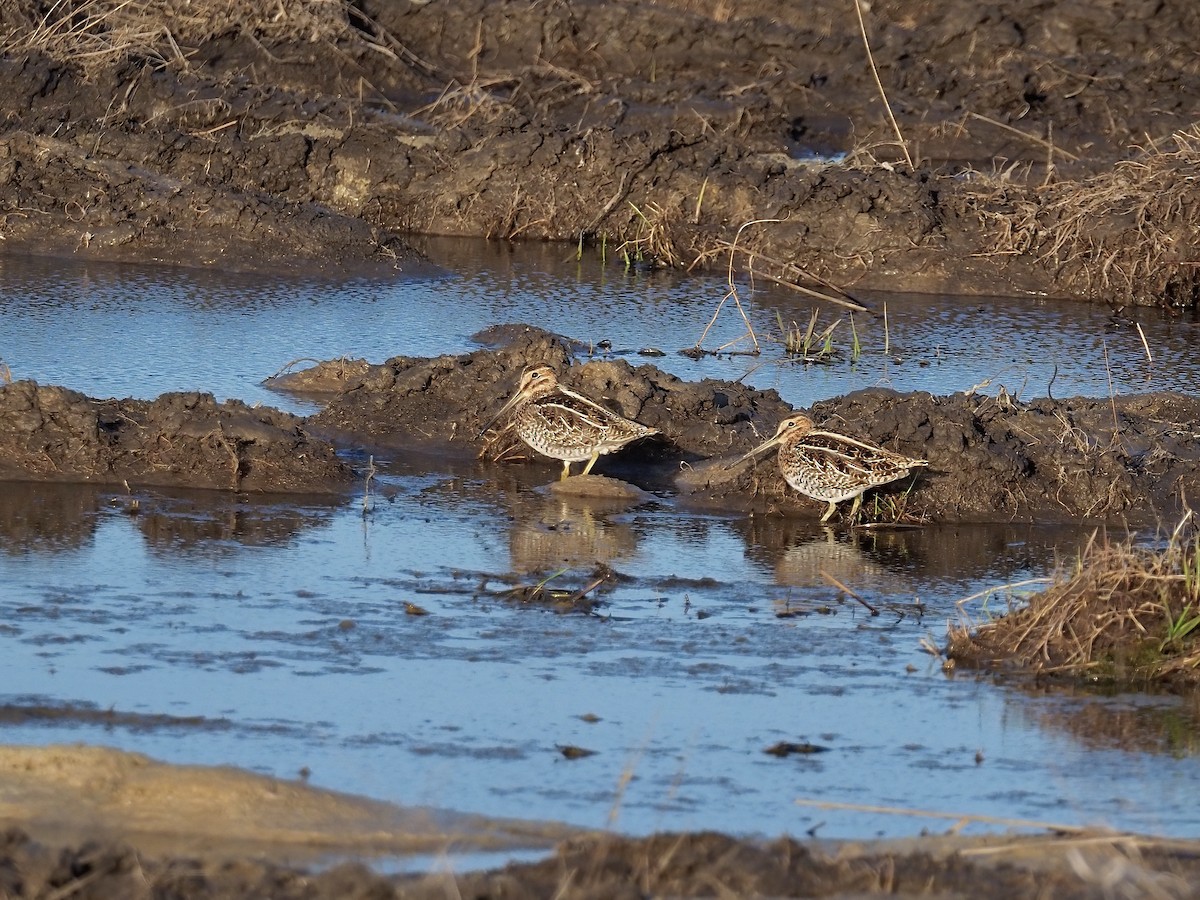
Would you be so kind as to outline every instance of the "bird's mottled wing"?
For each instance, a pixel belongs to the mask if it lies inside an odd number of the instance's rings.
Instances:
[[[537,404],[539,412],[548,419],[555,421],[561,427],[574,431],[585,429],[602,431],[610,426],[616,414],[608,411],[602,407],[576,394],[561,391]]]
[[[855,481],[881,484],[902,477],[918,461],[913,461],[885,449],[843,435],[813,430],[796,443],[798,451],[803,453],[813,467],[819,468],[831,476],[835,474],[841,478]]]

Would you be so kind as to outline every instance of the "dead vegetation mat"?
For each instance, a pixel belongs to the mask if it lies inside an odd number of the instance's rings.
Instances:
[[[1196,12],[1186,3],[1130,11],[1124,4],[1000,0],[943,4],[874,3],[865,22],[875,64],[900,136],[889,123],[854,14],[837,0],[791,9],[764,0],[532,3],[287,0],[260,5],[221,0],[40,0],[0,8],[0,232],[4,250],[270,270],[415,265],[405,234],[428,233],[599,243],[646,262],[697,268],[722,266],[734,241],[779,278],[809,274],[841,285],[992,293],[1034,291],[1123,304],[1195,306],[1197,268],[1188,248],[1196,222],[1190,192],[1195,116],[1186,98],[1200,95]]]
[[[977,625],[966,624],[951,627],[947,655],[952,660],[972,665],[1107,681],[1193,685],[1200,683],[1200,551],[1200,540],[1190,511],[1164,545],[1135,544],[1131,539],[1118,542],[1096,533],[1068,569],[1057,574],[1051,587],[1001,616]]]

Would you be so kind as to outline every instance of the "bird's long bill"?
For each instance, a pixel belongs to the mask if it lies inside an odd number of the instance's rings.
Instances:
[[[776,434],[734,461],[725,466],[726,469],[731,469],[740,465],[748,460],[777,445],[782,439],[782,435]]]
[[[477,437],[481,438],[485,434],[516,405],[522,396],[519,390],[503,406],[482,428]]]

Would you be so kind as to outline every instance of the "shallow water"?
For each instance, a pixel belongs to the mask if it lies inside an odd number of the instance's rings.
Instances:
[[[949,298],[915,294],[865,295],[874,314],[853,317],[861,353],[855,361],[849,313],[835,306],[821,307],[817,330],[842,320],[834,334],[834,360],[826,365],[786,359],[777,322],[807,328],[813,303],[799,295],[767,284],[740,287],[749,319],[764,351],[760,357],[727,354],[695,360],[677,353],[697,344],[728,287],[722,278],[686,278],[670,272],[632,272],[591,252],[579,261],[573,249],[547,244],[522,247],[442,239],[429,241],[429,257],[446,269],[440,275],[418,266],[408,278],[332,280],[315,278],[284,279],[193,270],[115,265],[78,265],[55,259],[0,258],[0,356],[16,377],[62,384],[96,397],[153,397],[165,391],[200,390],[253,402],[294,407],[288,399],[263,388],[261,381],[293,361],[357,356],[377,363],[396,355],[431,356],[477,349],[470,336],[500,322],[527,322],[590,343],[612,342],[612,353],[656,365],[686,379],[741,378],[759,388],[774,387],[795,406],[874,385],[944,394],[975,389],[994,394],[1001,386],[1020,397],[1123,394],[1149,390],[1192,390],[1200,381],[1200,357],[1193,351],[1200,324],[1140,310],[1137,323],[1100,307],[1031,298],[1015,304],[1009,298]],[[725,304],[702,347],[747,350],[746,327],[733,304]],[[639,356],[646,348],[665,351],[663,358]]]
[[[960,599],[988,587],[1044,576],[1084,538],[1076,529],[944,527],[850,535],[776,518],[704,515],[678,510],[668,496],[628,509],[557,500],[537,489],[547,470],[451,462],[433,472],[402,459],[387,466],[363,515],[362,498],[269,498],[51,485],[0,485],[0,740],[10,743],[100,742],[179,762],[226,763],[390,800],[631,831],[712,828],[743,834],[904,835],[953,823],[846,809],[857,803],[1195,835],[1200,819],[1190,794],[1199,773],[1196,706],[1179,698],[1042,694],[962,674],[948,676],[918,645],[926,634],[940,641]],[[1156,360],[1149,366],[1138,334],[1096,310],[1031,301],[1021,303],[887,296],[889,356],[882,354],[882,321],[857,323],[865,354],[821,367],[779,363],[779,353],[692,360],[672,352],[695,343],[725,284],[632,273],[575,259],[561,247],[506,248],[445,242],[430,247],[448,273],[389,282],[282,282],[217,274],[5,259],[0,274],[0,354],[16,376],[66,384],[90,394],[152,396],[164,390],[197,389],[280,405],[258,382],[295,357],[426,355],[471,349],[470,334],[497,321],[527,321],[631,352],[652,344],[670,352],[652,362],[688,378],[744,376],[798,404],[886,380],[897,389],[958,390],[1001,372],[988,388],[1039,395],[1057,363],[1054,395],[1131,390],[1195,385],[1190,326],[1147,317],[1141,324]],[[593,615],[532,605],[509,590],[563,572],[548,587],[580,588],[600,563],[615,570]],[[752,322],[769,323],[774,302],[792,319],[808,314],[792,297],[764,292],[753,297]],[[819,745],[824,752],[777,757],[763,751],[781,741]],[[853,588],[879,615],[830,586],[827,575]],[[1004,605],[996,594],[970,602],[972,613]],[[568,760],[559,748],[574,746],[595,754]],[[797,798],[840,807],[798,806]]]

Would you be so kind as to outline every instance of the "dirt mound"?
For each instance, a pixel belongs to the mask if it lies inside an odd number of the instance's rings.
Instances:
[[[923,393],[897,395],[890,391],[868,390],[816,404],[813,416],[836,428],[858,422],[865,436],[885,446],[930,460],[930,473],[919,475],[913,495],[915,513],[944,521],[1032,520],[1042,522],[1090,519],[1153,524],[1176,517],[1184,496],[1195,496],[1200,486],[1200,438],[1189,425],[1200,412],[1199,400],[1169,392],[1103,399],[1076,398],[1017,401],[1009,397],[957,394],[942,398]]]
[[[513,392],[522,371],[530,365],[552,365],[564,384],[661,433],[603,458],[597,469],[653,491],[681,494],[687,503],[731,510],[764,509],[810,518],[824,507],[787,487],[773,458],[731,467],[737,458],[775,432],[778,422],[793,411],[775,392],[717,380],[685,382],[651,365],[593,356],[573,365],[583,345],[533,327],[512,326],[501,346],[430,359],[398,357],[378,365],[340,359],[271,379],[272,387],[322,395],[326,408],[308,419],[200,394],[167,394],[153,401],[94,400],[65,389],[22,382],[0,387],[0,412],[11,425],[0,439],[0,477],[18,480],[80,480],[252,490],[338,490],[354,475],[335,455],[331,441],[361,451],[433,453],[498,462],[531,461],[556,474],[559,464],[533,454],[501,423],[481,439],[480,432]],[[1200,437],[1191,425],[1200,418],[1200,400],[1170,392],[1100,399],[1073,398],[1020,401],[1008,395],[902,393],[872,388],[817,403],[810,412],[818,426],[929,462],[928,468],[869,493],[864,507],[868,521],[1112,521],[1144,526],[1175,518],[1188,497],[1200,496]]]
[[[1167,392],[1106,399],[1040,399],[1022,403],[1010,396],[903,394],[884,389],[870,389],[815,404],[811,413],[819,426],[930,462],[926,471],[868,494],[867,516],[874,521],[1120,521],[1150,525],[1175,516],[1186,496],[1200,496],[1200,438],[1189,424],[1200,418],[1200,400]],[[556,367],[564,383],[627,417],[660,430],[661,436],[632,445],[599,463],[600,468],[651,489],[680,491],[690,503],[737,509],[760,507],[810,517],[823,507],[787,487],[773,458],[729,470],[725,466],[770,435],[791,409],[775,392],[714,380],[686,383],[648,364],[635,367],[625,361],[591,358],[570,366],[578,344],[532,327],[522,328],[506,346],[436,359],[398,358],[364,369],[336,361],[274,380],[281,389],[318,383],[325,390],[342,385],[323,411],[309,420],[313,428],[344,441],[395,449],[441,449],[508,460],[535,456],[502,429],[494,442],[479,443],[478,432],[513,391],[522,369],[535,364]],[[557,464],[538,458],[549,470]]]
[[[1021,607],[975,625],[951,626],[947,658],[968,665],[1142,685],[1153,682],[1193,686],[1200,678],[1200,583],[1200,540],[1190,510],[1164,547],[1137,546],[1132,539],[1116,544],[1096,534],[1081,551],[1075,564],[1057,573],[1051,586]]]
[[[343,489],[353,477],[353,471],[336,457],[332,446],[309,437],[300,418],[269,408],[252,408],[235,399],[218,404],[210,394],[170,393],[153,400],[95,400],[68,389],[22,381],[0,386],[0,473],[2,479],[177,485],[245,491],[326,491]]]
[[[729,451],[732,425],[764,416],[784,415],[790,409],[773,390],[761,391],[738,384],[709,380],[687,383],[648,364],[635,367],[622,359],[591,358],[571,367],[572,358],[584,345],[533,327],[521,326],[504,331],[505,344],[495,349],[483,349],[466,355],[425,358],[398,357],[362,371],[335,361],[271,380],[272,387],[303,392],[315,382],[325,390],[340,382],[342,392],[330,399],[326,408],[308,421],[317,430],[356,442],[391,448],[423,448],[435,443],[472,456],[480,454],[479,432],[514,391],[522,371],[529,366],[548,365],[560,372],[564,385],[605,403],[622,415],[663,432],[664,441],[647,440],[622,452],[621,457],[677,466],[679,460],[696,460]],[[499,455],[516,443],[511,440],[491,449],[490,455]]]
[[[904,394],[884,389],[870,389],[816,403],[811,412],[817,426],[930,462],[928,469],[869,493],[864,507],[871,521],[1014,521],[1061,522],[1087,520],[1155,524],[1178,513],[1186,496],[1195,496],[1200,487],[1200,439],[1187,424],[1200,414],[1200,400],[1166,392],[1105,400],[1081,398],[1019,402],[1007,396]],[[698,466],[680,476],[675,483],[696,499],[728,505],[729,496],[744,493],[783,513],[812,515],[823,507],[786,486],[774,458],[730,472],[721,465]],[[742,453],[773,433],[780,416],[736,424],[730,431],[729,449]]]
[[[6,252],[69,253],[111,259],[146,259],[264,269],[415,265],[401,235],[411,232],[601,242],[634,258],[684,266],[723,265],[731,242],[757,254],[758,272],[806,271],[848,286],[977,292],[1038,291],[1110,301],[1189,306],[1198,300],[1197,269],[1184,251],[1200,215],[1191,207],[1191,139],[1170,140],[1195,124],[1188,98],[1200,93],[1193,48],[1198,15],[1187,3],[1144,8],[1001,0],[944,4],[873,4],[865,23],[893,127],[851,7],[827,0],[796,12],[762,0],[736,4],[702,0],[497,4],[471,0],[407,3],[286,0],[261,13],[227,0],[76,0],[0,11],[0,234]]]

